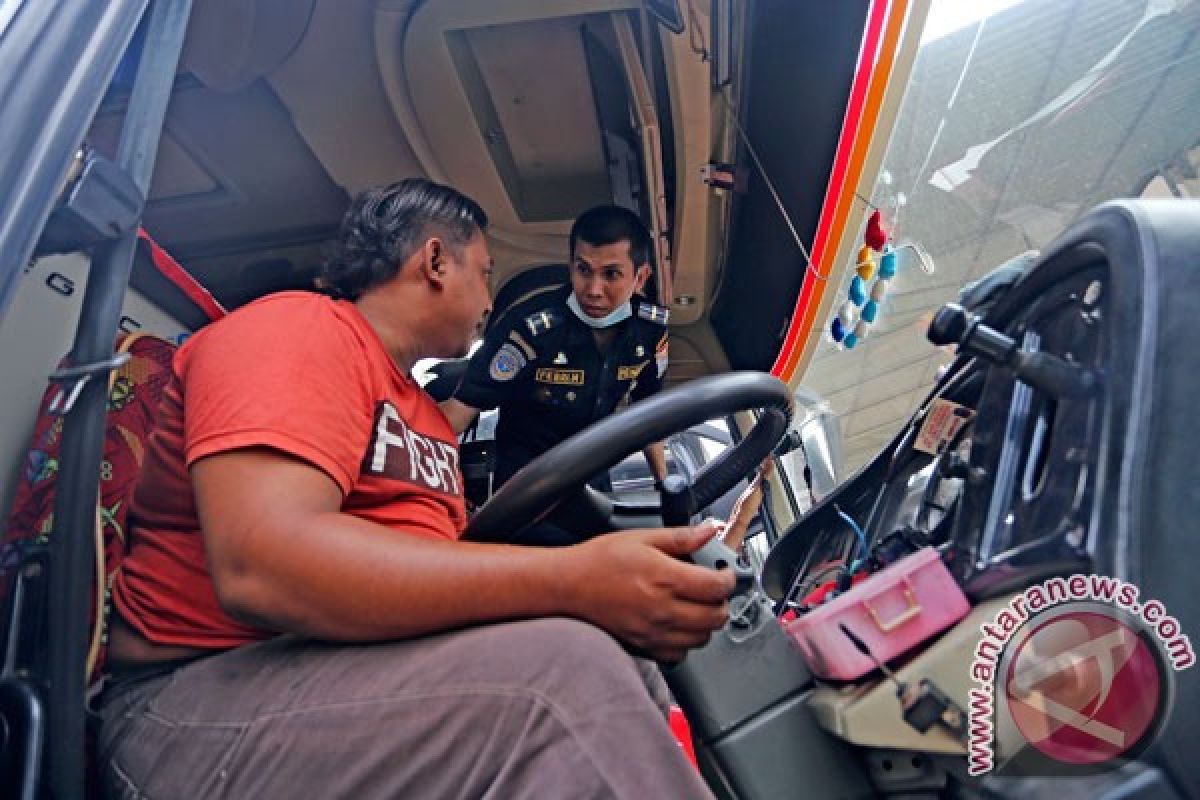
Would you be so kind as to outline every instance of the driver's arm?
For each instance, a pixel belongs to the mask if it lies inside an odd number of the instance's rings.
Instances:
[[[558,615],[583,619],[662,660],[677,661],[689,649],[703,644],[726,618],[724,600],[733,589],[732,575],[685,563],[678,557],[693,551],[716,532],[711,526],[629,532],[621,536],[601,536],[579,545],[562,548],[539,548],[439,540],[404,533],[340,512],[344,496],[338,484],[323,471],[302,460],[270,448],[256,446],[199,458],[190,469],[216,596],[227,613],[265,629],[336,641],[377,641],[433,633],[491,621]]]
[[[372,443],[383,429],[396,436],[380,409],[380,384],[365,359],[345,356],[363,350],[356,330],[318,305],[267,301],[208,328],[182,349],[174,362],[183,406],[182,456],[188,466],[209,574],[222,609],[265,630],[343,641],[374,641],[441,631],[494,620],[556,615],[581,618],[662,659],[677,659],[723,622],[724,598],[733,586],[732,576],[686,564],[676,557],[701,545],[716,530],[683,528],[598,537],[596,541],[559,549],[474,544],[441,539],[344,513],[343,504],[359,482],[366,452],[379,455]],[[426,519],[448,534],[454,528],[453,510],[413,499],[414,507],[397,518]],[[262,336],[264,330],[293,330],[289,337]],[[403,492],[391,502],[404,504]]]

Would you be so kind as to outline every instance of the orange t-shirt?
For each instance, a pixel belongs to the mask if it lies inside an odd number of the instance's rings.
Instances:
[[[178,351],[133,501],[129,551],[113,587],[112,598],[122,617],[152,642],[224,649],[273,635],[237,622],[220,609],[209,574],[188,470],[199,458],[252,446],[268,446],[304,460],[328,474],[343,491],[343,512],[398,530],[434,538],[457,539],[466,523],[456,438],[449,423],[432,398],[396,366],[373,329],[352,304],[304,292],[283,292],[252,303],[196,334]]]

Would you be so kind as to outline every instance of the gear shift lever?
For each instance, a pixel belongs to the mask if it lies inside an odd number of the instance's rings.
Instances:
[[[928,329],[927,336],[932,343],[939,346],[957,344],[960,350],[1012,370],[1017,377],[1029,385],[1058,397],[1086,394],[1097,386],[1098,380],[1095,372],[1072,364],[1050,353],[1025,351],[1019,348],[1015,340],[1001,332],[982,323],[981,318],[971,314],[959,304],[948,303],[937,312]]]
[[[755,587],[755,574],[752,567],[742,564],[735,552],[716,536],[689,556],[694,563],[714,569],[732,569],[737,580],[733,595],[745,594]],[[660,495],[663,524],[668,527],[689,526],[695,513],[695,499],[688,481],[681,476],[672,475],[663,480]]]

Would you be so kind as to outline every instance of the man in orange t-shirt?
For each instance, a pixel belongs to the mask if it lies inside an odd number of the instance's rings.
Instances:
[[[130,550],[113,588],[109,684],[101,699],[100,761],[110,792],[155,797],[413,797],[470,796],[706,797],[707,790],[670,735],[655,697],[662,685],[623,650],[622,643],[667,661],[679,659],[723,624],[733,576],[680,561],[715,533],[712,527],[638,531],[553,549],[459,542],[465,518],[455,438],[447,418],[408,375],[417,358],[463,356],[490,310],[486,217],[474,202],[448,187],[413,179],[362,194],[345,216],[340,254],[327,265],[322,280],[341,299],[287,292],[257,301],[195,335],[178,353],[132,509]]]

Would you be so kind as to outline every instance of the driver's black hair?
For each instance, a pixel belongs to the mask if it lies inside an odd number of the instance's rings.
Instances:
[[[429,236],[438,236],[456,251],[469,242],[476,233],[484,231],[488,223],[486,214],[476,202],[453,188],[422,179],[406,179],[390,185],[366,190],[357,196],[344,216],[335,253],[323,266],[318,281],[319,287],[335,296],[353,300],[369,289],[384,283],[395,276],[400,267]]]
[[[569,243],[571,260],[575,258],[577,241],[583,241],[596,247],[629,241],[631,259],[635,267],[650,263],[651,237],[647,228],[638,215],[628,209],[613,205],[602,205],[587,210],[576,219],[571,229]]]

